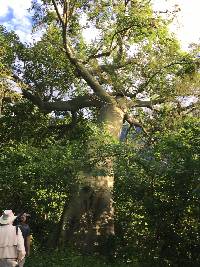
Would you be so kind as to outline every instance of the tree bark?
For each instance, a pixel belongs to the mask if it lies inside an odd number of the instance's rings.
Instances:
[[[0,118],[2,116],[3,112],[3,101],[5,97],[5,92],[2,85],[0,83]]]
[[[104,254],[109,252],[109,243],[114,234],[114,213],[112,193],[114,184],[113,163],[112,158],[106,158],[101,162],[99,162],[97,168],[102,175],[96,175],[84,172],[81,175],[81,184],[79,192],[73,198],[69,206],[64,208],[61,220],[61,226],[59,240],[59,245],[64,246],[67,241],[71,241],[85,253],[90,253],[97,251]],[[110,104],[106,104],[100,109],[99,120],[99,126],[109,134],[111,138],[119,140],[119,137],[123,123],[124,113],[119,107]],[[91,144],[92,150],[95,144]]]

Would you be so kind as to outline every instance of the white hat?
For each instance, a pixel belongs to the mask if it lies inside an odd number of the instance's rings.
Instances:
[[[12,224],[15,219],[17,216],[13,216],[15,215],[13,214],[12,210],[5,210],[0,218],[0,224]]]

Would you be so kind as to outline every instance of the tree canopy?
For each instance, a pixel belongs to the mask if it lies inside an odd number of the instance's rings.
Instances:
[[[39,241],[40,246],[70,247],[73,243],[81,254],[104,255],[109,260],[119,260],[139,266],[197,266],[200,260],[198,255],[199,243],[198,203],[199,199],[199,72],[200,62],[198,57],[199,45],[192,44],[188,52],[182,51],[176,38],[169,32],[168,27],[176,13],[167,14],[167,19],[153,10],[151,1],[147,0],[43,0],[39,1],[33,0],[32,7],[33,31],[43,31],[41,39],[30,43],[22,43],[16,34],[0,26],[0,149],[1,153],[0,162],[1,208],[9,207],[17,211],[27,209],[36,220],[32,221],[35,247]]]
[[[84,108],[99,107],[105,102],[123,106],[126,112],[141,106],[151,108],[153,104],[175,100],[178,96],[197,94],[192,86],[199,79],[196,75],[199,65],[199,60],[192,55],[181,51],[178,43],[168,30],[169,20],[164,20],[157,13],[153,12],[150,1],[43,1],[39,3],[33,0],[34,20],[36,30],[43,28],[45,32],[40,41],[30,46],[20,45],[14,34],[2,33],[2,35],[10,35],[8,42],[13,44],[18,53],[13,53],[9,46],[7,50],[7,67],[14,71],[14,79],[22,86],[24,95],[46,111],[64,111],[75,112]],[[85,32],[92,31],[97,34],[89,41],[85,38]],[[125,99],[125,103],[117,104],[120,97]],[[11,66],[15,59],[17,54],[18,62]],[[58,102],[64,98],[69,101]],[[187,87],[187,91],[183,89],[185,83]],[[2,46],[6,48],[6,44]]]

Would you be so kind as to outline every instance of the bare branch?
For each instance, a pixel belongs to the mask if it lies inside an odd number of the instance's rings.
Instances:
[[[153,105],[160,104],[164,102],[165,101],[164,97],[163,99],[148,100],[144,101],[146,100],[129,100],[127,104],[128,109],[129,108],[136,107],[146,107],[152,109],[153,109]]]
[[[100,51],[102,47],[99,47],[96,51],[96,53],[90,55],[83,63],[86,64],[92,59],[105,57],[109,57],[114,50],[116,49],[117,45],[115,46],[114,47],[109,49],[110,50],[103,52],[99,52],[98,54],[98,51]]]
[[[104,101],[111,104],[116,105],[116,102],[114,98],[107,93],[95,78],[87,69],[82,63],[78,61],[73,52],[71,48],[67,42],[65,40],[64,45],[65,51],[67,56],[70,61],[75,67],[78,74],[80,76],[84,79],[98,97],[99,97]]]
[[[53,5],[59,20],[62,26],[64,26],[64,22],[60,14],[57,6],[55,0],[52,0]]]
[[[145,134],[147,134],[147,131],[143,126],[140,121],[139,121],[128,114],[125,114],[124,119],[126,121],[131,125],[129,126],[133,126],[140,127],[142,129]]]
[[[91,59],[100,58],[106,56],[104,57],[109,56],[110,56],[111,52],[112,51],[105,51],[107,52],[97,53],[99,54],[94,54],[90,55],[86,61],[83,63],[87,63],[87,61],[89,61]]]
[[[58,8],[55,2],[55,0],[52,0],[55,9],[59,19],[60,20],[62,25],[62,29],[63,45],[64,51],[67,57],[76,70],[75,75],[77,76],[81,76],[87,83],[98,97],[99,97],[104,101],[113,105],[117,105],[115,99],[106,92],[96,79],[87,69],[76,57],[74,52],[72,46],[70,46],[69,41],[67,38],[67,32],[66,25],[63,21],[58,10]]]
[[[65,101],[46,102],[42,100],[40,96],[36,95],[34,95],[29,91],[26,88],[31,89],[30,85],[24,84],[21,80],[17,75],[13,75],[12,77],[8,77],[8,79],[12,79],[13,80],[17,83],[22,84],[25,89],[22,88],[22,92],[24,97],[28,99],[40,108],[46,111],[50,112],[54,110],[61,111],[73,111],[73,112],[86,107],[100,107],[105,103],[102,99],[95,95],[90,95],[78,96],[71,100]]]
[[[23,90],[23,96],[44,111],[48,112],[55,111],[69,111],[74,112],[80,109],[87,107],[101,107],[103,103],[100,101],[93,95],[78,96],[74,98],[71,100],[66,101],[62,101],[46,102],[42,100],[39,96],[34,95],[30,92],[26,90]]]
[[[127,65],[131,65],[132,64],[140,66],[139,65],[137,61],[137,58],[129,58],[128,60],[124,62],[120,62],[116,64],[117,63],[111,64],[107,64],[99,65],[99,67],[95,69],[91,69],[90,72],[93,74],[95,74],[99,72],[100,71],[108,73],[110,73],[110,70],[118,70],[123,68],[127,66]]]
[[[199,110],[200,99],[199,101],[198,99],[198,101],[190,103],[188,106],[181,106],[181,104],[179,101],[178,106],[178,110],[179,114],[183,114],[184,115],[194,112],[195,110]]]

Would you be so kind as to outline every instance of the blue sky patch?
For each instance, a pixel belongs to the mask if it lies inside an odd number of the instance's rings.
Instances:
[[[2,23],[7,22],[11,21],[14,16],[13,9],[9,7],[8,8],[8,12],[4,15],[6,16],[0,16],[0,24],[4,24]]]

